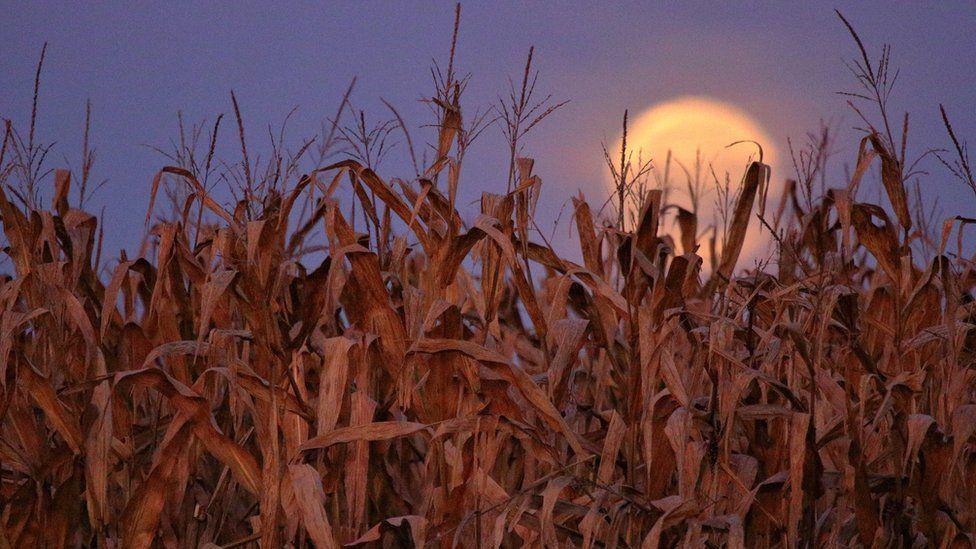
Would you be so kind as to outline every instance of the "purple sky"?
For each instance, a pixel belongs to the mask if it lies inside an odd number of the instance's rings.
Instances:
[[[232,114],[228,91],[235,89],[245,116],[252,151],[260,152],[270,123],[276,127],[293,107],[300,107],[288,128],[293,147],[333,114],[350,79],[359,77],[352,102],[377,118],[386,117],[380,97],[397,106],[420,140],[431,115],[417,100],[432,93],[428,69],[432,59],[446,60],[454,5],[447,2],[239,3],[109,3],[91,4],[36,1],[7,5],[0,29],[1,116],[24,128],[29,116],[34,66],[43,41],[50,42],[41,91],[38,136],[56,143],[50,166],[79,166],[85,99],[93,103],[93,137],[97,149],[96,178],[109,178],[93,205],[107,208],[107,254],[137,244],[153,174],[167,162],[142,144],[165,146],[176,134],[176,111],[183,110],[187,121],[213,120],[217,113]],[[854,162],[855,118],[837,91],[855,89],[855,81],[843,63],[856,55],[855,47],[829,5],[809,2],[741,5],[687,2],[668,7],[626,1],[609,6],[580,3],[465,2],[457,63],[472,75],[466,108],[486,107],[507,91],[507,78],[519,76],[529,46],[535,45],[541,92],[572,101],[530,135],[525,153],[537,158],[536,171],[544,179],[540,225],[549,229],[564,202],[580,188],[596,201],[604,178],[600,141],[615,138],[624,108],[636,112],[675,95],[703,94],[738,105],[758,120],[786,151],[785,138],[800,139],[823,118],[833,123],[841,134],[835,165]],[[885,41],[893,45],[893,63],[902,69],[891,102],[898,121],[905,107],[911,110],[910,156],[948,145],[937,107],[944,102],[961,137],[976,137],[974,2],[964,2],[914,3],[860,2],[842,9],[874,55]],[[470,202],[483,190],[505,190],[505,144],[499,128],[492,128],[476,143],[465,169],[463,198]],[[976,215],[974,196],[933,160],[922,165],[932,173],[923,180],[926,195],[938,198],[946,214]],[[401,145],[381,170],[381,176],[408,175]],[[234,131],[224,132],[224,148],[234,147]],[[774,182],[792,174],[773,173]],[[565,227],[555,237],[566,240]]]

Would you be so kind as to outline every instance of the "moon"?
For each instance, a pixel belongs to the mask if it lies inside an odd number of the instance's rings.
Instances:
[[[710,227],[722,227],[721,204],[723,198],[718,186],[724,187],[728,176],[730,201],[733,201],[749,162],[758,159],[758,148],[752,143],[743,143],[730,147],[733,142],[754,141],[762,146],[764,162],[775,167],[776,154],[772,139],[756,120],[743,110],[725,102],[702,96],[684,96],[659,103],[642,112],[628,124],[627,149],[633,153],[632,162],[651,160],[652,169],[648,176],[648,188],[665,188],[665,205],[675,205],[697,214],[699,242],[703,247],[697,252],[705,259],[703,269],[710,270],[710,255],[707,243],[711,235],[707,234]],[[768,231],[760,231],[755,216],[751,216],[749,228],[739,261],[740,268],[748,260],[768,255]],[[661,226],[663,231],[679,242],[678,229],[674,221],[673,208],[669,208]],[[697,205],[691,196],[697,180]],[[721,235],[715,246],[721,254]],[[608,189],[612,191],[615,185],[608,179]],[[776,199],[772,188],[768,200]],[[621,150],[619,140],[615,151]]]

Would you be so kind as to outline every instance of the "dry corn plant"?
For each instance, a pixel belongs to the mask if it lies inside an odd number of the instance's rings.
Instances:
[[[462,153],[486,123],[463,119],[453,56],[431,103],[438,120],[428,158],[394,186],[378,173],[371,144],[406,129],[398,115],[374,131],[343,97],[339,113],[317,142],[291,155],[278,143],[271,161],[259,166],[248,156],[243,118],[233,98],[242,158],[230,165],[213,157],[219,117],[210,132],[192,129],[153,183],[181,188],[173,216],[152,222],[142,254],[100,267],[100,223],[70,196],[89,177],[55,170],[47,208],[39,201],[45,148],[5,125],[0,206],[9,273],[0,288],[0,545],[129,547],[548,546],[619,547],[972,546],[976,523],[973,253],[952,236],[966,219],[947,219],[928,259],[913,257],[903,152],[895,153],[890,133],[869,128],[848,181],[827,181],[827,192],[800,195],[795,183],[761,220],[776,237],[779,258],[770,270],[734,271],[748,223],[755,223],[767,166],[753,161],[729,207],[726,234],[710,280],[701,281],[696,213],[681,211],[681,251],[658,235],[665,204],[660,188],[643,193],[634,225],[600,224],[584,200],[573,203],[582,263],[569,261],[533,239],[532,213],[541,182],[519,141],[541,112],[517,90],[501,109],[510,139],[509,193],[482,195],[480,216],[466,223],[455,208]],[[888,205],[859,201],[858,183],[873,166],[879,166]],[[227,208],[213,197],[214,181],[234,187],[238,202]],[[973,182],[963,145],[957,145],[956,174]],[[301,174],[294,159],[309,150],[316,169]],[[618,176],[626,185],[635,173],[624,150]],[[324,160],[343,145],[349,158],[329,164]],[[520,89],[533,89],[529,63]]]

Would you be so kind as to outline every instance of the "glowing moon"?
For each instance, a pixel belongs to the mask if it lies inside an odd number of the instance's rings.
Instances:
[[[688,184],[688,174],[695,178],[697,157],[703,185],[697,208],[699,236],[709,227],[723,222],[716,204],[720,198],[713,173],[724,186],[726,173],[729,175],[731,194],[734,198],[749,160],[758,160],[758,151],[755,145],[746,143],[728,147],[733,142],[748,140],[762,144],[765,163],[772,164],[776,157],[771,138],[755,120],[739,108],[710,98],[689,96],[666,101],[650,108],[631,120],[628,126],[628,150],[634,151],[633,163],[637,163],[638,153],[643,160],[652,160],[653,169],[648,180],[651,188],[660,185],[664,178],[669,150],[671,155],[666,202],[691,211],[693,207]],[[759,237],[758,222],[753,216],[738,265],[743,266],[747,258],[758,256],[765,237]],[[679,242],[677,227],[673,227],[673,215],[668,215],[661,229],[670,234]],[[705,237],[699,240],[703,247],[698,252],[705,260],[704,269],[709,269],[709,254]]]

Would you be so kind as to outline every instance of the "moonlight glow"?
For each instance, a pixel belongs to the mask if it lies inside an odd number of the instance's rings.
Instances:
[[[703,193],[698,202],[698,221],[699,233],[721,221],[717,211],[716,177],[724,183],[727,173],[731,182],[732,194],[736,192],[749,161],[758,159],[757,147],[750,144],[742,144],[729,148],[730,143],[746,140],[759,142],[763,147],[765,163],[772,164],[776,158],[771,139],[758,123],[740,109],[726,103],[703,97],[681,97],[652,107],[631,120],[628,131],[628,149],[634,151],[634,163],[639,153],[643,160],[651,159],[654,169],[651,176],[652,183],[663,180],[667,156],[670,150],[672,160],[669,170],[669,189],[666,202],[691,210],[692,203],[688,187],[688,174],[695,178],[697,156],[700,150],[699,172]],[[752,219],[741,259],[759,256],[764,238],[759,235],[757,221]],[[677,237],[677,228],[668,222],[661,228]],[[708,266],[708,250],[700,250],[699,254],[706,258],[706,270]],[[775,194],[775,184],[769,197]]]

